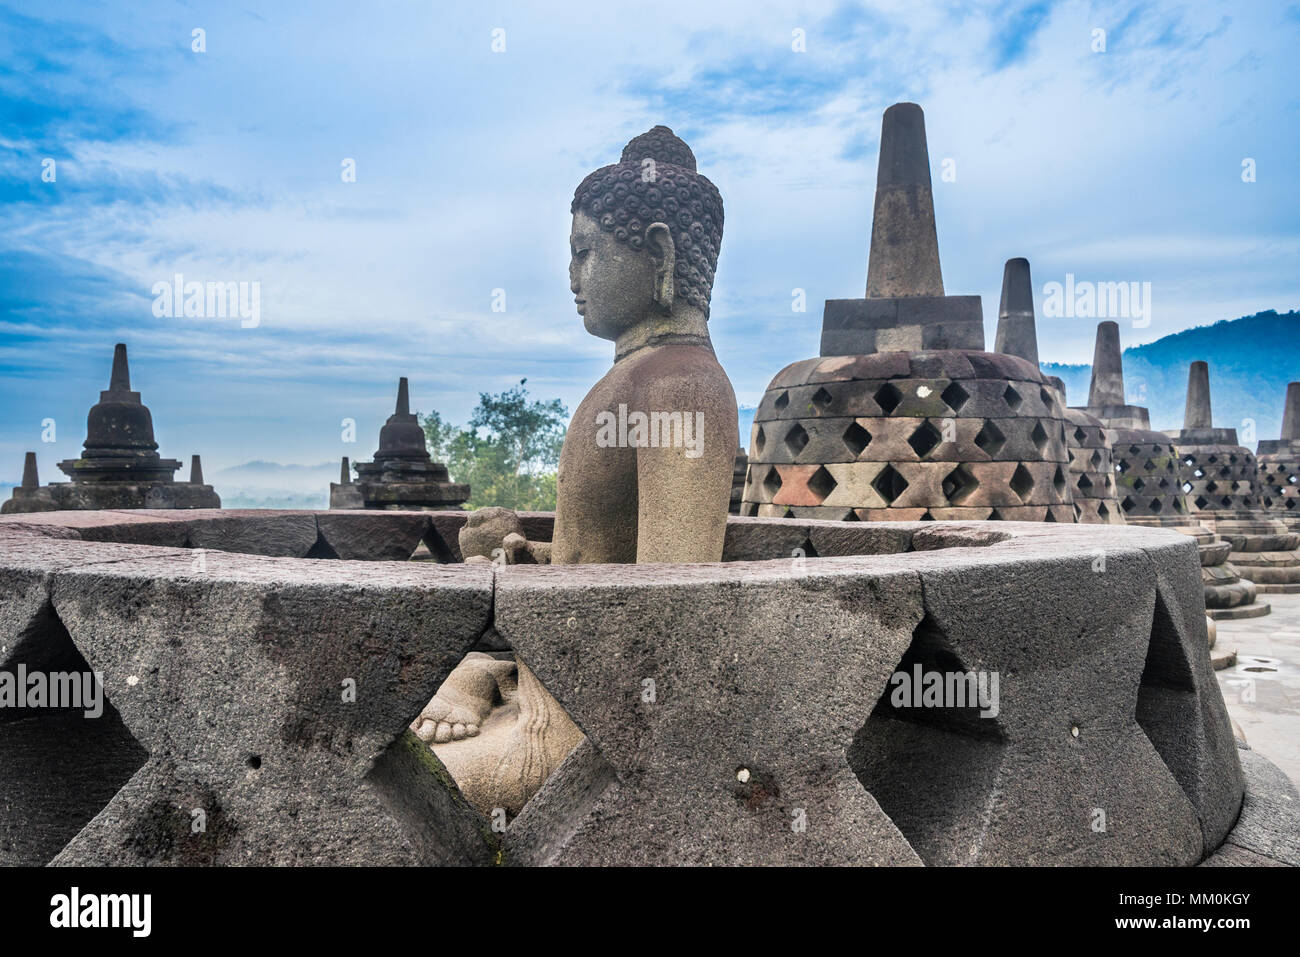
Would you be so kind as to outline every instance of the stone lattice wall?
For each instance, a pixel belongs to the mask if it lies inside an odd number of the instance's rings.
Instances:
[[[1124,514],[1117,501],[1112,449],[1103,422],[1081,410],[1066,408],[1064,412],[1072,497],[1077,521],[1090,524],[1124,524]]]
[[[1061,405],[1033,366],[1013,356],[962,351],[821,357],[796,363],[777,373],[755,414],[743,513],[763,517],[792,517],[843,520],[991,519],[1074,522],[1067,472],[1068,458]]]
[[[406,863],[1192,864],[1222,844],[1241,808],[1242,775],[1222,700],[1212,676],[1195,542],[1169,530],[1018,523],[855,523],[732,518],[724,563],[711,566],[505,566],[458,564],[453,544],[465,513],[62,513],[0,520],[0,668],[80,664],[102,674],[112,719],[97,725],[63,714],[0,723],[0,857],[11,863]],[[508,643],[589,737],[501,834],[468,806],[434,757],[404,729],[460,658],[489,634]],[[918,665],[1002,675],[997,713],[899,708],[887,692],[892,675]],[[421,542],[445,562],[301,560],[331,554],[400,558]],[[524,515],[529,536],[547,538],[550,516]],[[1098,807],[1115,823],[1104,835],[1092,827]],[[196,810],[207,827],[191,832]]]

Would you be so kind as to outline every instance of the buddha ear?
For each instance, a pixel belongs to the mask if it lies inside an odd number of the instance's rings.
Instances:
[[[653,293],[654,304],[664,314],[671,313],[675,290],[675,245],[669,227],[661,222],[654,222],[646,229],[645,244],[655,264],[655,277]]]

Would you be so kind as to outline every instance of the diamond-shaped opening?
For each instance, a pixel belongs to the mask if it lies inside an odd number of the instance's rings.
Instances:
[[[932,618],[926,615],[914,631],[910,645],[882,690],[873,711],[847,750],[848,763],[861,782],[925,864],[934,866],[981,864],[967,845],[952,840],[953,827],[963,832],[974,829],[998,784],[1006,733],[992,707],[980,708],[981,679],[985,704],[991,705],[991,677],[961,659],[955,647]],[[922,697],[927,678],[916,688],[916,676],[938,675],[939,699]],[[927,793],[929,801],[916,801],[917,793]],[[942,815],[933,813],[935,806],[946,809]]]
[[[928,420],[924,420],[920,426],[914,431],[907,441],[918,457],[923,457],[935,448],[942,440],[942,435]]]
[[[1234,454],[1229,454],[1229,464],[1236,464],[1237,460],[1237,456]]]
[[[1125,473],[1129,470],[1130,466],[1127,460],[1122,459],[1114,463],[1114,470],[1121,474]]]
[[[1184,632],[1183,615],[1171,613],[1164,591],[1157,589],[1145,663],[1140,680],[1135,716],[1138,723],[1179,784],[1193,794],[1200,785],[1194,763],[1186,761],[1186,738],[1180,722],[1187,713],[1195,710],[1196,672],[1187,654],[1182,636]],[[1204,627],[1197,624],[1193,635],[1187,638],[1199,637],[1202,648],[1208,639]]]
[[[1003,516],[999,509],[993,508],[987,520],[993,521],[998,520],[1004,520]]]
[[[47,598],[0,654],[0,668],[14,676],[21,665],[27,672],[27,685],[16,689],[25,696],[32,694],[34,676],[43,675],[49,696],[58,685],[58,700],[48,696],[46,702],[60,707],[0,708],[0,730],[5,746],[0,801],[6,825],[0,836],[4,864],[34,866],[46,864],[100,812],[148,760],[148,752],[131,734]],[[189,836],[190,819],[188,808],[174,821],[176,827]],[[98,699],[103,710],[96,718],[87,716]]]
[[[845,431],[842,437],[846,446],[855,458],[861,455],[870,443],[872,437],[868,430],[855,421]]]
[[[887,464],[871,483],[873,487],[888,504],[892,504],[905,491],[909,484],[901,474],[891,466]]]
[[[1289,474],[1287,480],[1289,484],[1295,484],[1300,483],[1300,476],[1293,474]]]
[[[821,387],[813,395],[810,402],[818,409],[823,411],[831,405],[833,398],[830,392],[825,388]]]
[[[1040,387],[1040,400],[1045,407],[1050,409],[1052,405],[1052,397],[1045,388]]]
[[[1134,479],[1133,483],[1133,487],[1136,491],[1141,492],[1145,486],[1145,483],[1140,476]]]
[[[493,825],[510,823],[570,753],[584,740],[583,733],[530,669],[521,666],[505,641],[491,625],[443,682],[429,702],[410,723],[407,733],[379,758],[368,778],[385,796],[400,824],[410,815],[419,833],[419,812],[424,811],[423,828],[428,828],[427,811],[409,793],[419,788],[419,772],[436,780],[440,769],[453,781],[467,803]],[[412,748],[427,748],[443,768],[433,769],[410,753]],[[613,769],[598,755],[599,768],[593,768],[598,780],[613,781]]]
[[[1203,478],[1205,474],[1204,471],[1198,468],[1194,470],[1193,475],[1196,478]]]
[[[783,391],[774,401],[774,406],[777,411],[783,411],[789,404],[789,392]]]
[[[1017,410],[1023,402],[1022,396],[1009,384],[1003,392],[1003,397],[1009,407],[1013,412]]]
[[[809,441],[809,436],[807,432],[799,423],[795,423],[787,432],[784,439],[784,443],[791,453],[796,456],[800,454],[807,445]]]
[[[1140,454],[1141,450],[1137,445],[1131,445],[1129,451],[1131,455],[1136,456]]]
[[[774,497],[779,491],[783,484],[777,467],[774,465],[768,468],[768,472],[763,481],[763,486],[769,496]]]
[[[1076,427],[1073,434],[1076,445],[1081,445],[1086,437],[1086,434],[1082,428],[1083,427]]]
[[[1104,519],[1109,518],[1109,510],[1104,501],[1098,504],[1097,512],[1099,516]]]
[[[1153,472],[1157,471],[1157,467],[1152,459],[1147,459],[1144,466],[1148,472]]]
[[[1067,485],[1065,476],[1062,469],[1058,466],[1053,476],[1053,485],[1058,495],[1063,496],[1065,493]]]
[[[462,561],[458,548],[454,550],[449,546],[436,526],[431,525],[410,557],[410,561],[421,561],[445,564],[457,563]]]
[[[1121,507],[1125,513],[1131,512],[1136,507],[1136,503],[1131,497],[1126,496],[1120,504]]]
[[[1215,481],[1210,481],[1205,484],[1204,489],[1208,492],[1213,493],[1217,491],[1219,486]]]
[[[1041,422],[1037,422],[1031,432],[1030,437],[1037,449],[1041,452],[1044,448],[1048,440],[1048,436],[1046,432],[1043,428]]]
[[[1170,483],[1167,478],[1161,478],[1157,484],[1160,489],[1165,490],[1169,489]]]
[[[941,485],[942,493],[950,504],[959,505],[979,486],[978,480],[971,472],[965,463],[956,466],[943,480]]]
[[[891,414],[902,401],[903,396],[900,390],[891,383],[886,383],[875,392],[874,400],[886,415]]]
[[[941,394],[942,400],[955,412],[959,411],[970,398],[969,392],[962,387],[957,381],[952,381]]]
[[[1214,454],[1210,454],[1207,459],[1208,462],[1212,464],[1218,462],[1218,457]]]
[[[1082,474],[1079,478],[1076,484],[1079,489],[1087,496],[1092,492],[1093,484],[1088,478],[1086,474]]]
[[[821,465],[808,480],[807,486],[817,498],[820,503],[835,489],[837,483],[832,475],[825,467]]]
[[[1054,514],[1050,508],[1049,508],[1044,517],[1044,522],[1056,522],[1057,520]]]
[[[800,548],[804,557],[811,558],[819,557],[819,553],[810,538],[806,537]]]
[[[1160,498],[1153,498],[1150,503],[1149,508],[1152,513],[1158,513],[1162,511],[1162,504]]]
[[[1002,449],[1006,441],[1005,434],[991,421],[986,421],[974,440],[976,445],[986,454],[993,457]]]
[[[1095,450],[1089,460],[1094,471],[1099,470],[1103,460],[1100,450]]]
[[[755,449],[755,458],[762,455],[767,441],[764,429],[761,425],[755,435],[754,445]]]
[[[1220,500],[1222,506],[1226,508],[1230,507],[1232,503],[1232,500],[1229,496],[1225,495]]]
[[[1026,501],[1034,485],[1033,477],[1023,464],[1018,465],[1010,480],[1010,485],[1022,501]]]
[[[318,529],[317,540],[303,557],[311,559],[339,559],[339,553],[331,546],[322,533]],[[413,557],[411,554],[403,557]],[[412,551],[417,550],[413,548]]]
[[[1205,510],[1210,503],[1204,496],[1199,495],[1195,500],[1195,504],[1198,510]]]

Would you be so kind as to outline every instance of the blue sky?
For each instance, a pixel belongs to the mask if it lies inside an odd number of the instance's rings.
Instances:
[[[180,459],[202,451],[208,473],[257,458],[297,464],[370,455],[400,375],[410,376],[413,406],[465,421],[480,391],[501,391],[526,376],[533,394],[574,405],[609,365],[611,346],[585,335],[567,286],[568,208],[573,189],[588,171],[615,160],[628,137],[663,122],[688,141],[723,195],[727,218],[710,325],[716,348],[743,404],[754,404],[778,368],[817,353],[822,300],[863,294],[881,111],[894,101],[915,100],[926,110],[945,285],[950,294],[982,294],[990,346],[1004,259],[1028,256],[1038,292],[1043,360],[1089,362],[1095,320],[1042,318],[1042,285],[1065,279],[1152,282],[1153,322],[1122,333],[1128,345],[1219,319],[1300,306],[1297,158],[1300,153],[1300,3],[769,3],[753,0],[694,3],[437,4],[413,2],[229,4],[0,4],[0,480],[17,481],[23,450],[37,449],[44,481],[61,478],[53,463],[79,453],[87,409],[107,383],[113,342],[129,343],[134,383],[152,409],[163,454]],[[180,272],[188,279],[260,282],[262,322],[154,317],[151,286]],[[341,442],[342,418],[357,419],[358,443]],[[806,289],[808,312],[791,312],[792,289]],[[57,441],[41,443],[42,419],[56,419]],[[1243,158],[1256,160],[1257,182],[1241,182]],[[206,31],[206,53],[191,50],[193,29]],[[341,180],[344,159],[356,160],[356,183]],[[943,159],[955,161],[956,181],[940,180]],[[1106,30],[1106,52],[1092,51],[1094,29]],[[56,181],[41,181],[43,160],[55,160]],[[493,290],[505,289],[506,311],[492,311]],[[806,53],[792,50],[793,30],[805,31]],[[505,52],[491,50],[496,28],[505,30]]]

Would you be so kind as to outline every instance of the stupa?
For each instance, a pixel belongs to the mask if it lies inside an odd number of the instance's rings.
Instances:
[[[1051,387],[1056,393],[1065,421],[1065,435],[1069,461],[1068,475],[1076,522],[1095,524],[1124,524],[1123,514],[1116,502],[1112,452],[1105,427],[1098,419],[1081,410],[1067,408],[1065,383],[1055,376],[1045,376]],[[1012,258],[1005,263],[995,347],[996,352],[1019,356],[1037,367],[1039,363],[1030,263],[1024,258]]]
[[[343,461],[341,483],[331,483],[330,508],[344,508],[441,510],[458,508],[469,498],[470,488],[468,484],[452,482],[445,464],[433,461],[427,449],[424,432],[416,415],[410,412],[408,378],[400,377],[395,410],[381,430],[378,449],[372,462],[356,465],[358,481],[351,483],[346,457]]]
[[[13,489],[11,499],[0,505],[0,513],[6,514],[51,511],[59,508],[49,488],[40,486],[38,475],[36,453],[29,450],[25,455],[24,466],[21,484]]]
[[[1287,388],[1280,439],[1259,441],[1257,452],[1257,486],[1261,505],[1269,515],[1279,518],[1291,529],[1300,528],[1300,382],[1290,382]]]
[[[980,296],[946,296],[941,277],[923,112],[915,103],[892,105],[884,114],[865,298],[825,302],[820,356],[787,365],[772,381],[756,412],[742,515],[843,520],[972,519],[1074,521],[1062,407],[1034,361],[985,351]]]
[[[1197,539],[1207,613],[1212,618],[1246,618],[1269,614],[1270,606],[1256,600],[1257,590],[1253,582],[1244,579],[1227,560],[1232,546],[1192,516],[1185,492],[1192,487],[1176,447],[1169,435],[1151,430],[1148,408],[1126,403],[1118,325],[1110,320],[1098,324],[1088,406],[1081,410],[1105,424],[1112,450],[1116,495],[1127,524],[1170,527]]]
[[[194,482],[175,482],[172,475],[182,466],[179,461],[159,457],[150,411],[141,401],[140,393],[131,389],[126,345],[119,342],[115,347],[109,389],[100,393],[100,401],[89,410],[86,439],[81,457],[60,462],[58,467],[73,481],[29,488],[26,467],[23,485],[5,506],[5,512],[65,509],[220,508],[220,499],[211,486],[202,483],[201,467]],[[29,454],[31,480],[35,482],[35,458]]]
[[[744,448],[739,447],[736,455],[733,468],[733,480],[729,508],[729,514],[740,514],[745,483],[748,470],[748,456]]]
[[[1228,560],[1255,583],[1259,591],[1300,591],[1300,531],[1290,530],[1265,508],[1255,486],[1258,465],[1252,452],[1239,444],[1236,429],[1213,427],[1208,363],[1197,360],[1190,364],[1183,430],[1171,431],[1184,465],[1191,474],[1188,496],[1198,518],[1213,529],[1232,546]]]

